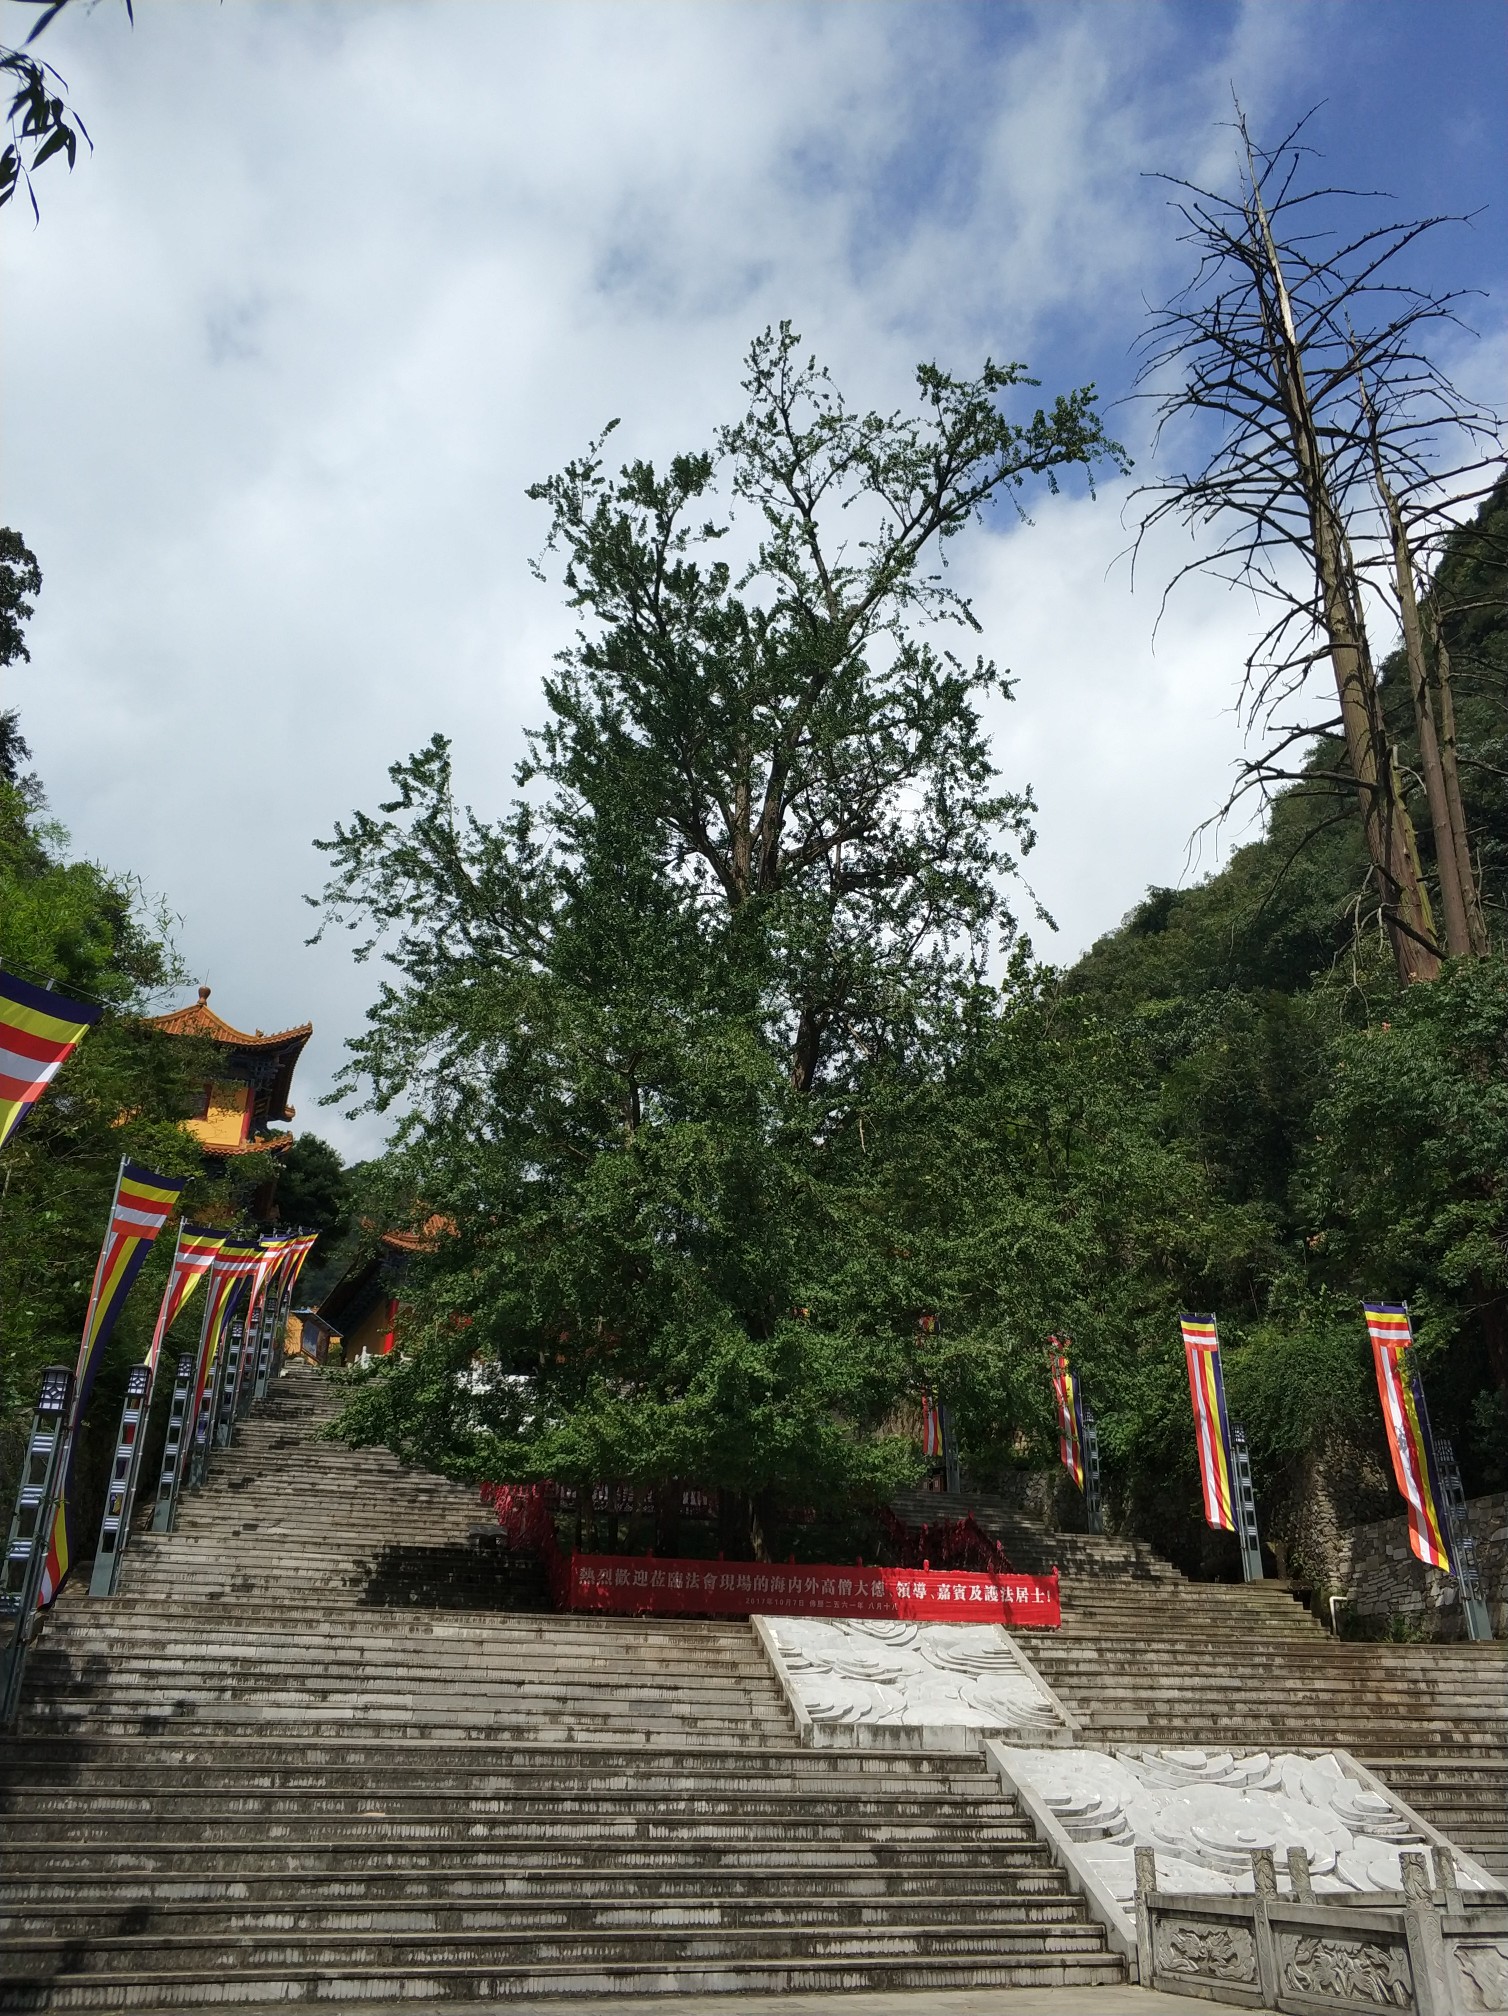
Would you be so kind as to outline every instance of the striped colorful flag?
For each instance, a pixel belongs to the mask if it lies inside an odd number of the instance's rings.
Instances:
[[[290,1255],[291,1240],[264,1234],[257,1242],[251,1273],[246,1322],[248,1340],[263,1314],[267,1300],[276,1295],[278,1278]]]
[[[287,1248],[284,1265],[278,1284],[281,1314],[285,1319],[297,1280],[319,1236],[316,1234],[292,1236],[285,1243]]]
[[[1180,1321],[1188,1372],[1206,1520],[1212,1528],[1236,1531],[1235,1502],[1230,1455],[1230,1440],[1216,1324],[1212,1316],[1182,1316]]]
[[[281,1276],[291,1255],[293,1243],[290,1237],[267,1234],[259,1238],[248,1294],[242,1345],[235,1371],[234,1386],[228,1402],[233,1418],[243,1411],[243,1395],[249,1398],[255,1390],[258,1366],[264,1346],[269,1349],[280,1295]]]
[[[1060,1444],[1060,1460],[1080,1490],[1084,1490],[1085,1474],[1078,1379],[1071,1369],[1067,1347],[1056,1336],[1050,1340],[1049,1361],[1056,1405]]]
[[[209,1285],[195,1372],[195,1383],[185,1420],[197,1431],[205,1388],[212,1375],[226,1319],[237,1295],[256,1269],[259,1250],[254,1242],[227,1240],[211,1264]]]
[[[150,1372],[154,1374],[165,1335],[226,1243],[226,1234],[215,1229],[180,1223],[173,1263],[164,1292],[146,1361]]]
[[[103,1011],[96,1005],[85,1004],[0,971],[0,1148],[6,1143],[19,1124],[44,1093],[59,1067]]]
[[[295,1286],[297,1279],[314,1247],[318,1243],[319,1233],[300,1235],[292,1241],[293,1251],[292,1260],[286,1285],[289,1291]]]
[[[923,1428],[923,1454],[930,1459],[944,1455],[944,1440],[940,1411],[929,1391],[924,1390],[921,1397]]]
[[[163,1176],[122,1159],[108,1227],[96,1265],[75,1372],[74,1392],[66,1437],[61,1483],[41,1585],[40,1605],[45,1606],[55,1598],[73,1563],[69,1526],[69,1495],[78,1446],[78,1427],[86,1407],[103,1352],[134,1281],[171,1212],[187,1179]]]
[[[1382,1409],[1398,1488],[1406,1503],[1410,1543],[1414,1555],[1426,1565],[1454,1575],[1428,1417],[1421,1383],[1408,1358],[1413,1343],[1407,1305],[1363,1303],[1373,1353]]]

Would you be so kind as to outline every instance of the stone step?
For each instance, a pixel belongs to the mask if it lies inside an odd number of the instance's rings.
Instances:
[[[367,1789],[378,1776],[385,1791],[552,1797],[566,1787],[575,1793],[679,1797],[710,1787],[724,1796],[773,1792],[793,1796],[933,1797],[997,1798],[994,1781],[959,1761],[953,1769],[873,1770],[862,1768],[870,1757],[894,1763],[930,1763],[926,1753],[822,1749],[807,1755],[854,1761],[809,1771],[798,1757],[714,1754],[709,1762],[659,1764],[640,1753],[610,1757],[600,1766],[590,1752],[559,1752],[551,1764],[469,1764],[460,1753],[442,1768],[431,1761],[389,1760],[339,1765],[256,1761],[171,1763],[148,1755],[123,1763],[52,1760],[29,1753],[11,1763],[0,1763],[0,1807],[23,1797],[155,1797],[167,1789],[177,1800],[210,1789],[245,1794],[342,1796]]]
[[[684,1792],[587,1792],[565,1782],[530,1792],[455,1791],[443,1796],[385,1785],[356,1790],[258,1792],[220,1787],[207,1793],[173,1787],[167,1799],[161,1792],[91,1792],[87,1798],[33,1789],[23,1806],[9,1810],[5,1828],[18,1840],[24,1831],[50,1831],[56,1813],[67,1814],[74,1833],[124,1824],[134,1829],[206,1829],[303,1819],[316,1809],[321,1827],[380,1814],[397,1824],[458,1824],[488,1820],[519,1827],[547,1823],[553,1834],[589,1824],[594,1831],[635,1826],[704,1826],[736,1820],[752,1831],[762,1824],[799,1827],[835,1819],[856,1825],[878,1819],[893,1827],[913,1819],[933,1827],[1021,1825],[999,1818],[1008,1803],[998,1794],[960,1797],[933,1786],[834,1786],[828,1790],[766,1786],[720,1792],[713,1779]]]
[[[623,1672],[623,1658],[633,1657],[635,1677],[648,1673],[721,1687],[763,1677],[759,1651],[752,1639],[735,1653],[710,1645],[699,1658],[695,1646],[671,1647],[581,1643],[568,1637],[552,1648],[546,1640],[515,1638],[485,1630],[462,1634],[435,1620],[429,1629],[409,1628],[388,1636],[364,1619],[347,1632],[330,1632],[327,1637],[296,1633],[227,1633],[221,1623],[189,1643],[150,1631],[128,1633],[63,1630],[45,1637],[34,1656],[85,1662],[105,1656],[123,1667],[150,1671],[156,1664],[212,1667],[225,1659],[249,1666],[263,1662],[288,1664],[307,1657],[356,1666],[418,1662],[438,1670],[449,1665],[463,1671],[482,1661],[505,1662],[507,1671],[521,1675],[604,1677]]]
[[[646,1900],[641,1872],[587,1865],[487,1874],[459,1864],[442,1882],[431,1869],[386,1874],[364,1871],[303,1873],[292,1895],[283,1877],[240,1869],[218,1873],[155,1874],[81,1857],[70,1863],[68,1875],[18,1877],[6,1883],[6,1906],[12,1913],[39,1910],[116,1914],[151,1906],[318,1910],[345,1908],[450,1908],[464,1903],[648,1909],[718,1904],[748,1909],[846,1897],[866,1906],[903,1900],[942,1903],[961,1909],[990,1909],[1009,1899],[1054,1899],[1069,1894],[1064,1872],[1024,1853],[1014,1860],[1001,1856],[987,1864],[918,1870],[903,1861],[889,1867],[844,1855],[809,1854],[787,1867],[657,1869],[653,1897]],[[80,1903],[80,1882],[87,1883],[88,1905]]]
[[[341,1970],[341,2004],[365,2016],[388,2016],[395,2005],[410,2000],[421,2007],[455,2003],[474,2009],[506,2000],[576,2000],[618,1997],[858,1993],[921,1994],[939,1990],[1086,1988],[1124,1983],[1124,1963],[1106,1954],[1055,1952],[1048,1943],[1031,1954],[964,1956],[947,1940],[938,1939],[934,1951],[904,1958],[846,1955],[837,1959],[803,1953],[766,1961],[743,1953],[669,1964],[659,1959],[596,1966],[535,1966],[527,1970],[431,1966],[417,1976],[404,1976],[391,1964],[368,1970]],[[49,2009],[159,2010],[240,2007],[254,2010],[327,2000],[331,1977],[324,1971],[301,1972],[239,1965],[220,1969],[212,1983],[193,1973],[123,1972],[102,1980],[59,1969],[46,1975],[45,2007]],[[37,2008],[33,1989],[22,1983],[0,1989],[0,2010]]]
[[[238,1840],[209,1863],[201,1847],[116,1840],[100,1846],[43,1841],[25,1856],[0,1846],[0,1871],[6,1882],[73,1879],[81,1872],[140,1882],[254,1883],[281,1880],[299,1885],[326,1879],[362,1886],[380,1882],[425,1883],[427,1894],[465,1894],[465,1886],[479,1881],[547,1878],[634,1880],[658,1893],[662,1883],[697,1883],[730,1874],[783,1878],[805,1873],[824,1882],[835,1868],[859,1875],[927,1871],[931,1882],[949,1886],[954,1876],[978,1877],[983,1871],[1013,1885],[1050,1869],[1047,1854],[1035,1839],[994,1842],[949,1838],[931,1845],[923,1862],[902,1834],[856,1839],[734,1841],[718,1844],[696,1841],[539,1843],[523,1866],[511,1842],[469,1837],[458,1845],[430,1841],[311,1844],[282,1840]]]
[[[594,1779],[615,1773],[638,1784],[672,1767],[646,1761],[641,1747],[633,1745],[523,1742],[500,1744],[478,1737],[462,1744],[420,1740],[403,1744],[367,1737],[317,1744],[259,1734],[254,1738],[220,1737],[187,1731],[130,1744],[97,1740],[91,1735],[38,1735],[0,1746],[0,1783],[56,1772],[71,1782],[85,1782],[92,1771],[119,1772],[129,1784],[145,1773],[177,1774],[182,1771],[228,1777],[242,1773],[333,1772],[383,1780],[410,1771],[432,1782],[448,1773],[525,1775],[564,1771]],[[780,1745],[739,1743],[719,1751],[699,1751],[695,1765],[698,1773],[759,1774],[824,1781],[835,1777],[858,1781],[928,1778],[931,1782],[980,1784],[983,1775],[972,1757],[956,1753],[803,1747],[792,1740]]]
[[[912,1960],[940,1947],[946,1959],[1036,1960],[1043,1955],[1105,1957],[1104,1932],[1096,1925],[937,1927],[902,1923],[837,1928],[660,1926],[599,1931],[470,1933],[448,1937],[396,1931],[379,1937],[281,1934],[256,1941],[255,1973],[262,1978],[280,1971],[315,1972],[347,1980],[378,1970],[400,1974],[443,1969],[570,1967],[574,1971],[627,1964],[666,1966],[692,1962],[790,1959],[797,1953],[811,1960]],[[212,1977],[230,1962],[244,1979],[238,1942],[149,1934],[142,1938],[101,1936],[88,1942],[89,1973],[96,1979],[150,1971]],[[76,1938],[20,1939],[0,1939],[0,1977],[12,1989],[24,1981],[50,1981],[79,1952]]]
[[[592,1772],[589,1767],[576,1772],[561,1769],[527,1773],[454,1770],[435,1777],[416,1767],[382,1778],[382,1803],[446,1798],[520,1801],[540,1807],[585,1800],[710,1801],[873,1801],[887,1805],[965,1801],[995,1807],[1000,1796],[993,1782],[984,1778],[808,1777],[776,1772],[663,1770]],[[229,1772],[213,1769],[190,1772],[48,1775],[36,1770],[6,1774],[0,1788],[0,1810],[10,1810],[23,1798],[29,1814],[60,1810],[141,1812],[169,1798],[175,1813],[202,1810],[195,1802],[222,1801],[236,1810],[252,1810],[247,1801],[318,1801],[332,1811],[346,1802],[371,1802],[372,1774],[359,1772]]]
[[[979,1932],[1050,1928],[1083,1932],[1082,1913],[1066,1888],[1056,1897],[881,1898],[855,1899],[843,1893],[787,1897],[601,1900],[589,1904],[570,1898],[402,1902],[343,1901],[311,1906],[306,1899],[269,1905],[186,1902],[131,1910],[130,1937],[185,1948],[211,1940],[252,1939],[262,1949],[285,1937],[372,1940],[412,1936],[443,1937],[458,1943],[472,1937],[722,1929],[738,1931],[905,1927],[920,1930],[960,1927]],[[20,1908],[0,1915],[0,1948],[47,1942],[56,1936],[55,1911]],[[122,1934],[119,1906],[89,1901],[73,1909],[75,1938],[90,1945]]]
[[[593,1832],[600,1843],[672,1840],[681,1850],[753,1846],[763,1839],[782,1852],[791,1845],[896,1844],[918,1853],[939,1845],[968,1844],[971,1849],[1028,1844],[1034,1837],[1017,1822],[984,1820],[966,1828],[949,1819],[840,1815],[825,1819],[794,1814],[760,1825],[760,1818],[629,1815],[596,1821]],[[489,1827],[486,1814],[469,1820],[436,1814],[317,1817],[308,1813],[285,1816],[276,1822],[277,1846],[331,1848],[410,1843],[459,1847],[485,1837],[504,1839],[512,1852],[523,1854],[555,1844],[570,1845],[580,1837],[576,1818],[508,1817],[506,1827]],[[118,1834],[136,1848],[189,1846],[216,1852],[237,1853],[236,1833],[221,1820],[154,1821],[138,1817],[119,1824],[79,1815],[67,1822],[66,1837],[70,1846],[108,1847]],[[13,1855],[47,1844],[58,1832],[53,1821],[33,1826],[12,1815],[7,1828],[6,1867]]]
[[[583,1747],[618,1746],[636,1739],[646,1753],[677,1748],[722,1750],[731,1738],[753,1734],[746,1723],[694,1725],[669,1721],[644,1729],[605,1724],[596,1732],[560,1721],[514,1726],[499,1720],[478,1729],[459,1715],[436,1714],[420,1723],[398,1714],[379,1716],[374,1734],[384,1740],[421,1742],[438,1737],[463,1737],[473,1732],[479,1741],[580,1741]],[[95,1736],[139,1739],[192,1726],[196,1734],[243,1733],[260,1725],[249,1715],[206,1715],[191,1722],[166,1706],[138,1714],[110,1714],[81,1700],[70,1713],[49,1713],[45,1704],[30,1703],[22,1722],[23,1733],[70,1733],[80,1730]],[[259,1724],[276,1735],[298,1730],[319,1744],[349,1739],[354,1728],[368,1729],[373,1719],[356,1709],[314,1720],[300,1707],[269,1711]],[[775,1731],[777,1742],[789,1733],[787,1729]]]

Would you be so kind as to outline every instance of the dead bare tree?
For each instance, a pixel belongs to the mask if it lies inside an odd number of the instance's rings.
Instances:
[[[1454,389],[1430,354],[1430,337],[1459,319],[1461,295],[1413,285],[1398,262],[1422,237],[1462,218],[1377,221],[1377,196],[1308,182],[1303,120],[1269,153],[1256,147],[1237,108],[1238,177],[1231,197],[1165,176],[1199,262],[1193,280],[1149,321],[1138,384],[1158,404],[1157,448],[1190,434],[1196,462],[1146,487],[1137,545],[1165,518],[1185,521],[1209,544],[1174,577],[1205,570],[1251,590],[1272,617],[1246,663],[1239,704],[1260,747],[1241,764],[1225,812],[1247,792],[1291,785],[1356,794],[1379,908],[1401,980],[1434,978],[1442,955],[1486,949],[1455,765],[1448,663],[1441,649],[1425,650],[1418,571],[1469,502],[1486,491],[1501,457],[1496,420]],[[1405,634],[1445,927],[1438,929],[1371,648],[1368,613],[1386,611]],[[1314,672],[1327,659],[1334,677],[1334,712],[1316,715]],[[1302,756],[1329,736],[1341,743],[1340,767]]]

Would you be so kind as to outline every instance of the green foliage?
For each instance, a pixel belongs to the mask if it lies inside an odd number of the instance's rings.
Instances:
[[[394,767],[391,801],[335,830],[322,909],[390,967],[350,1061],[346,1092],[405,1114],[366,1194],[387,1221],[440,1228],[406,1282],[406,1353],[353,1385],[339,1431],[467,1478],[717,1486],[758,1545],[801,1509],[863,1503],[919,1468],[907,1416],[923,1383],[949,1398],[976,1479],[1054,1461],[1046,1339],[1068,1335],[1097,1414],[1111,1505],[1188,1564],[1234,1573],[1234,1548],[1202,1529],[1178,1313],[1219,1312],[1230,1396],[1270,1507],[1318,1452],[1344,1447],[1364,1472],[1382,1453],[1361,1297],[1405,1293],[1417,1312],[1437,1421],[1457,1437],[1470,1485],[1489,1479],[1504,1290],[1504,961],[1449,966],[1440,983],[1400,996],[1387,946],[1357,926],[1366,866],[1353,809],[1330,795],[1322,746],[1311,779],[1275,801],[1267,832],[1201,886],[1151,896],[1069,975],[1038,968],[1018,939],[1003,989],[985,984],[991,938],[1014,939],[1002,885],[1030,838],[1028,794],[999,790],[977,702],[1005,682],[986,659],[963,663],[937,642],[973,613],[922,560],[1020,476],[1106,453],[1084,395],[1017,430],[993,406],[1020,375],[989,371],[970,385],[922,372],[922,418],[854,416],[784,330],[750,353],[750,415],[706,452],[608,474],[601,446],[538,489],[582,631],[546,686],[550,712],[520,778],[532,793],[496,824],[454,804],[444,739]],[[1489,740],[1497,632],[1465,593],[1481,547],[1459,541],[1434,587],[1462,674],[1463,770]],[[1494,817],[1486,770],[1471,788],[1479,831]],[[828,532],[839,506],[852,529],[843,547]]]
[[[306,1132],[299,1135],[280,1158],[276,1194],[279,1219],[284,1223],[321,1234],[306,1265],[312,1274],[322,1268],[353,1229],[353,1179],[336,1150],[320,1137]]]
[[[232,1210],[226,1187],[207,1184],[197,1144],[177,1123],[190,1112],[195,1091],[214,1071],[213,1047],[163,1035],[140,1019],[153,994],[183,978],[160,915],[152,913],[135,881],[69,856],[66,832],[46,818],[39,787],[31,779],[23,786],[0,780],[0,965],[22,977],[104,1005],[104,1012],[7,1145],[0,1173],[0,1486],[8,1504],[18,1447],[44,1364],[74,1362],[94,1268],[122,1155],[189,1181],[181,1199],[184,1212],[219,1220]],[[170,1258],[170,1235],[154,1251],[129,1300],[101,1370],[84,1428],[84,1517],[92,1516],[96,1471],[108,1461],[126,1368],[143,1354]],[[35,562],[17,535],[6,533],[0,543],[0,646],[8,663],[25,656],[23,625],[41,581]]]
[[[71,170],[76,161],[79,140],[92,147],[84,122],[66,98],[67,83],[53,67],[28,53],[30,46],[74,0],[42,0],[23,48],[0,45],[0,85],[13,93],[8,108],[9,140],[0,151],[0,209],[24,186],[36,220],[40,215],[31,178],[37,170],[54,158],[65,155]],[[123,0],[128,20],[134,21],[133,0]]]
[[[138,1019],[145,996],[179,977],[171,951],[143,915],[136,891],[91,863],[67,860],[61,830],[41,822],[18,791],[0,785],[0,958],[8,968],[105,1004],[107,1008],[6,1148],[0,1213],[0,1405],[7,1413],[30,1406],[42,1364],[72,1361],[119,1159],[124,1153],[164,1173],[191,1177],[184,1208],[217,1211],[225,1199],[205,1185],[198,1147],[177,1123],[190,1110],[194,1088],[212,1072],[212,1057],[196,1043],[164,1036]],[[140,1353],[151,1290],[144,1279],[129,1302],[112,1358],[123,1364]],[[165,1270],[167,1257],[154,1255],[153,1271]]]
[[[41,591],[42,577],[36,558],[17,531],[8,527],[0,527],[0,666],[7,667],[19,661],[29,661],[30,655],[25,643],[24,626],[34,612],[34,604],[28,599]]]
[[[324,911],[384,945],[399,978],[384,985],[348,1077],[379,1109],[406,1095],[399,1164],[415,1205],[455,1227],[411,1282],[419,1349],[352,1402],[346,1426],[469,1475],[701,1482],[743,1496],[881,1492],[916,1466],[916,1451],[887,1424],[917,1383],[916,1294],[849,1165],[857,1117],[872,1089],[947,1056],[996,931],[1012,929],[998,886],[1030,839],[1028,796],[998,789],[978,703],[1006,683],[988,660],[963,661],[938,640],[977,623],[932,559],[994,495],[1114,456],[1083,390],[1016,424],[1000,408],[1025,374],[989,365],[971,382],[922,368],[919,417],[854,413],[784,327],[750,349],[747,415],[705,451],[606,473],[601,444],[532,493],[545,503],[582,633],[546,685],[550,711],[519,781],[546,789],[494,826],[453,805],[444,740],[393,769],[394,799],[335,831]],[[487,1376],[463,1388],[453,1374],[476,1354]],[[853,1264],[860,1243],[890,1287]]]
[[[1508,1378],[1508,1224],[1505,1220],[1505,958],[1448,963],[1439,981],[1401,993],[1378,935],[1357,932],[1367,866],[1347,801],[1327,798],[1321,779],[1334,754],[1323,744],[1313,756],[1315,779],[1276,799],[1267,833],[1208,880],[1184,891],[1156,891],[1067,976],[1066,987],[1138,1037],[1155,1063],[1165,1135],[1204,1170],[1212,1195],[1265,1221],[1249,1281],[1208,1304],[1221,1313],[1230,1404],[1252,1441],[1259,1486],[1273,1495],[1308,1454],[1337,1447],[1382,1457],[1375,1391],[1358,1305],[1365,1296],[1407,1299],[1412,1311],[1436,1427],[1454,1437],[1470,1490],[1494,1487],[1505,1474],[1500,1425]],[[1454,536],[1432,586],[1450,647],[1465,794],[1490,918],[1503,917],[1508,827],[1501,775],[1508,699],[1508,625],[1504,621],[1508,552],[1508,483],[1500,482],[1473,525]],[[1413,721],[1400,657],[1387,663],[1384,688],[1406,778],[1413,764]],[[1180,1434],[1187,1398],[1169,1387],[1170,1423]],[[1418,823],[1428,866],[1428,820]]]

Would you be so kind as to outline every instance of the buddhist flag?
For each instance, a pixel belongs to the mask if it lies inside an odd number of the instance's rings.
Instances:
[[[1187,1363],[1206,1520],[1211,1527],[1232,1531],[1236,1529],[1228,1426],[1217,1331],[1214,1317],[1182,1316],[1180,1322]]]
[[[291,1256],[294,1242],[288,1236],[264,1235],[259,1242],[247,1319],[249,1325],[258,1323],[265,1318],[269,1306],[273,1305],[281,1290],[281,1276]]]
[[[266,1297],[287,1258],[291,1241],[265,1235],[257,1244],[252,1272],[250,1296],[247,1317],[248,1323],[255,1322],[262,1312]]]
[[[288,1248],[285,1265],[279,1285],[281,1301],[281,1313],[286,1317],[286,1310],[290,1306],[296,1282],[309,1255],[317,1241],[319,1234],[295,1236],[286,1242]]]
[[[236,1242],[226,1241],[211,1265],[206,1307],[196,1368],[195,1384],[186,1419],[189,1424],[198,1424],[204,1391],[213,1369],[226,1317],[238,1292],[255,1270],[259,1255],[255,1244],[243,1240]]]
[[[0,972],[0,1147],[5,1144],[87,1030],[101,1015],[100,1007],[82,1003]]]
[[[944,1455],[944,1440],[940,1411],[931,1394],[924,1390],[921,1397],[923,1428],[923,1454],[930,1459]]]
[[[286,1282],[286,1289],[291,1294],[304,1265],[318,1240],[319,1233],[300,1236],[292,1241],[292,1254]]]
[[[77,1433],[104,1350],[130,1289],[173,1208],[187,1178],[165,1177],[122,1159],[107,1232],[97,1260],[76,1367],[73,1400],[66,1435],[66,1452],[47,1560],[43,1570],[40,1601],[44,1607],[54,1599],[71,1567],[72,1555],[68,1525],[68,1500],[78,1445]]]
[[[1384,1420],[1398,1487],[1406,1502],[1410,1544],[1414,1555],[1426,1565],[1453,1575],[1455,1571],[1446,1535],[1443,1495],[1439,1487],[1422,1385],[1407,1357],[1413,1342],[1406,1305],[1363,1304],[1372,1346]]]
[[[1049,1361],[1057,1411],[1060,1445],[1060,1460],[1082,1492],[1085,1484],[1082,1426],[1078,1382],[1070,1367],[1068,1351],[1057,1337],[1050,1339]]]
[[[163,1296],[146,1362],[150,1372],[154,1374],[166,1333],[225,1244],[225,1234],[216,1230],[181,1223],[172,1267]]]

